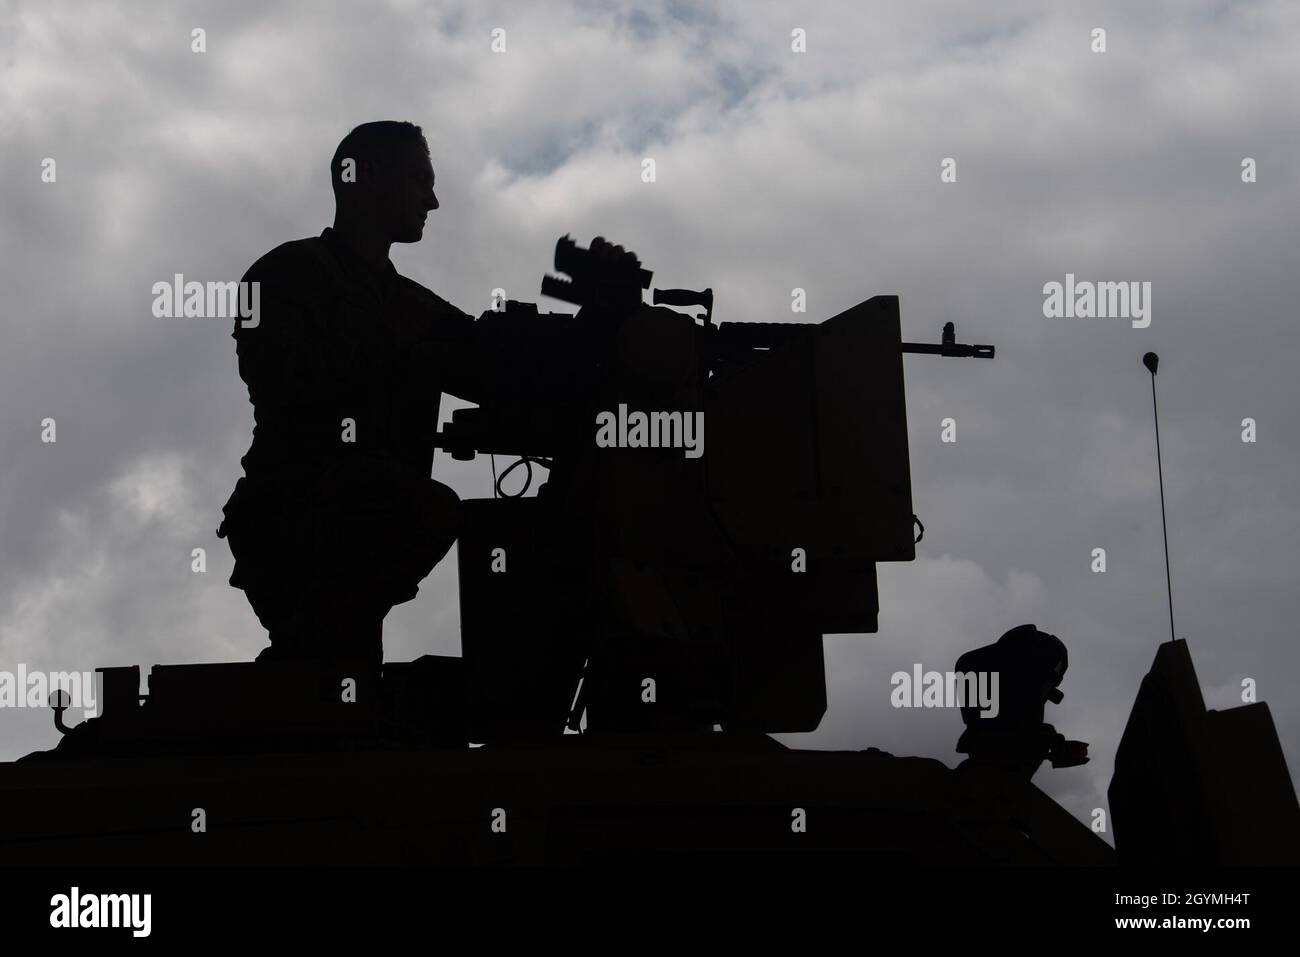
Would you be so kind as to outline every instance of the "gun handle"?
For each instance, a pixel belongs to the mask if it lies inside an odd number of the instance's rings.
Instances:
[[[655,289],[652,294],[652,304],[657,305],[683,306],[685,307],[700,306],[706,309],[705,321],[706,325],[710,323],[713,305],[713,291],[710,287],[701,291],[685,289]]]

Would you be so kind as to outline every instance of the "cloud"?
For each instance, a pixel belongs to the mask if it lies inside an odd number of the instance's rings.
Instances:
[[[0,412],[0,662],[48,658],[57,666],[250,659],[265,639],[229,577],[229,551],[212,534],[248,441],[251,417],[225,326],[152,318],[150,284],[173,276],[231,280],[273,245],[320,231],[332,212],[325,164],[346,129],[377,116],[416,119],[430,134],[442,205],[423,244],[393,251],[397,267],[473,313],[487,308],[493,287],[530,301],[558,235],[606,235],[638,251],[661,286],[714,287],[719,320],[788,320],[791,288],[806,288],[814,321],[878,293],[901,295],[905,338],[936,341],[943,321],[956,320],[959,339],[997,344],[994,362],[906,358],[914,505],[928,529],[917,563],[881,567],[880,633],[827,639],[831,708],[811,747],[879,747],[954,761],[955,715],[890,709],[887,675],[917,660],[938,669],[1024,620],[1066,639],[1072,660],[1057,725],[1093,742],[1093,764],[1037,780],[1082,820],[1100,802],[1131,697],[1168,625],[1144,351],[1161,352],[1161,424],[1176,610],[1207,689],[1231,689],[1245,672],[1259,677],[1294,770],[1300,757],[1299,654],[1291,625],[1300,615],[1292,557],[1300,526],[1295,473],[1300,437],[1290,426],[1300,342],[1291,334],[1297,130],[1291,106],[1300,8],[1287,2],[1058,5],[836,2],[793,11],[787,3],[388,4],[339,16],[328,6],[298,2],[261,10],[196,3],[78,8],[25,1],[0,41],[0,127],[5,139],[0,261],[7,298]],[[1065,275],[1153,281],[1153,326],[1043,319],[1041,286]],[[449,558],[387,622],[390,655],[459,649],[454,566]],[[438,461],[435,472],[465,495],[488,494],[488,464]],[[22,717],[8,737],[15,753],[49,741]],[[59,420],[58,445],[38,441],[43,416]],[[189,572],[190,548],[208,548],[207,575]],[[1089,31],[1106,25],[1110,51],[1090,53]],[[1258,418],[1258,443],[1239,441],[1242,417]],[[1259,183],[1240,182],[1242,157],[1258,159]],[[957,444],[939,442],[939,420],[957,419]],[[56,157],[59,182],[41,184],[39,162]],[[208,53],[190,53],[192,27],[208,30]],[[508,30],[508,53],[490,52],[490,29]],[[958,182],[939,183],[939,162],[956,158]],[[1090,571],[1093,548],[1107,548],[1108,572]],[[807,30],[808,53],[790,51],[793,28]],[[658,182],[640,181],[644,157],[657,160]]]

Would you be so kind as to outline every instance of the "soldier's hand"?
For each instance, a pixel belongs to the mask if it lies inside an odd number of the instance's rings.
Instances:
[[[1052,768],[1061,768],[1079,766],[1089,762],[1088,743],[1075,740],[1067,740],[1054,748],[1050,756]]]
[[[609,242],[604,237],[596,236],[593,240],[589,248],[592,254],[611,262],[617,262],[629,268],[638,264],[639,260],[635,253],[625,249],[620,245],[615,245]]]

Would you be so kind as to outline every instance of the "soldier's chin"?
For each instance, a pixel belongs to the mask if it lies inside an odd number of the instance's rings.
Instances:
[[[403,232],[396,240],[396,242],[403,243],[413,243],[422,240],[424,229],[424,224],[420,223]]]

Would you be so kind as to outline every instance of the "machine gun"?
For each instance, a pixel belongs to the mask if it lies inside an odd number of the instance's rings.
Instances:
[[[548,459],[556,446],[563,444],[554,413],[572,408],[596,392],[598,377],[610,360],[621,324],[644,307],[640,292],[649,289],[653,274],[633,255],[599,237],[585,250],[566,235],[556,243],[555,270],[570,277],[543,276],[541,294],[580,306],[578,314],[539,312],[536,303],[507,300],[498,309],[484,313],[478,322],[482,351],[492,354],[497,384],[495,407],[459,409],[435,445],[464,461],[482,453],[521,455],[522,460]],[[698,379],[708,388],[712,377],[724,370],[747,366],[774,349],[798,343],[806,345],[827,325],[787,322],[712,322],[713,290],[654,289],[651,296],[654,306],[702,307],[691,343],[683,342],[680,318],[667,309],[656,310],[654,320],[666,331],[673,322],[676,341],[644,343],[647,347],[694,354]],[[951,357],[994,358],[994,346],[956,343],[954,322],[947,322],[939,344],[899,342],[895,351]]]
[[[822,635],[877,631],[875,563],[915,558],[902,353],[992,358],[993,346],[957,344],[952,322],[936,345],[902,342],[897,297],[876,296],[818,324],[713,322],[713,290],[658,289],[643,303],[653,277],[634,255],[597,238],[587,250],[565,236],[555,246],[556,275],[544,278],[541,293],[580,306],[577,314],[539,312],[536,304],[509,301],[478,319],[476,333],[496,360],[494,401],[455,412],[435,442],[458,460],[481,454],[514,455],[529,474],[521,491],[507,497],[498,476],[493,499],[468,500],[458,547],[462,633],[472,740],[587,731],[814,730],[826,709]],[[550,472],[535,497],[524,497],[536,464]],[[698,423],[699,455],[682,448],[688,423]],[[598,425],[617,421],[616,441],[602,441]],[[669,307],[703,308],[694,316]]]

